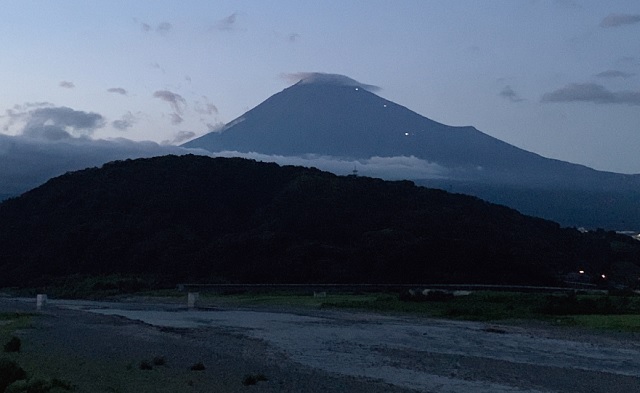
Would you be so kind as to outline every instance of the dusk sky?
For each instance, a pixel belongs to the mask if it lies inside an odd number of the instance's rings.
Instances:
[[[41,1],[11,0],[2,2],[0,81],[0,133],[16,139],[47,142],[71,140],[90,145],[100,139],[124,139],[176,145],[220,127],[293,83],[304,72],[338,73],[381,89],[375,93],[434,120],[453,126],[471,125],[492,136],[535,153],[604,170],[640,174],[640,4],[638,0],[615,1],[529,0],[307,1]]]

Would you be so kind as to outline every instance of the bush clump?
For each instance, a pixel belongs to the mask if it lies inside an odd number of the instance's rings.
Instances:
[[[256,375],[249,374],[244,377],[242,384],[246,386],[254,385],[261,381],[268,381],[268,378],[263,374],[254,374]]]
[[[19,352],[20,350],[21,344],[21,340],[17,337],[13,336],[4,346],[4,351],[7,352]]]
[[[201,371],[205,370],[205,367],[203,363],[202,362],[198,362],[191,366],[190,369],[193,371]]]
[[[163,356],[155,356],[152,361],[153,365],[158,366],[162,366],[166,364],[166,358]]]
[[[26,373],[16,362],[5,359],[0,359],[0,392],[4,392],[7,387],[16,381],[26,379],[27,376]]]
[[[152,370],[153,368],[152,364],[149,362],[145,360],[140,362],[139,367],[140,370]]]

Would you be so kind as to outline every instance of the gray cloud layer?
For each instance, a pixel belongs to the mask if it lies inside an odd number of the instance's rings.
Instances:
[[[11,136],[0,134],[0,194],[9,194],[16,195],[35,187],[54,177],[69,171],[98,166],[110,161],[131,158],[147,157],[170,154],[187,154],[187,150],[172,146],[163,146],[150,142],[134,142],[122,139],[112,141],[84,139],[70,139],[55,141],[47,141],[29,138],[24,136]]]
[[[67,107],[46,107],[34,109],[26,113],[20,113],[21,118],[26,119],[26,123],[22,131],[22,135],[33,138],[49,140],[58,140],[90,136],[95,129],[103,127],[105,122],[104,118],[99,114],[91,112],[78,111]]]
[[[589,83],[581,84],[573,83],[552,92],[546,93],[542,96],[541,102],[590,102],[598,104],[617,104],[640,105],[640,91],[611,91],[601,85],[593,83]]]
[[[266,162],[275,162],[281,165],[296,165],[308,167],[314,167],[341,175],[351,174],[355,167],[362,176],[378,177],[389,180],[408,179],[443,178],[450,172],[438,164],[428,162],[412,156],[386,157],[373,157],[363,160],[346,160],[334,157],[308,155],[303,157],[268,155],[253,153],[240,153],[231,151],[216,153],[212,153],[199,149],[187,149],[177,146],[161,145],[151,142],[135,142],[124,139],[111,140],[73,139],[58,141],[46,141],[33,139],[22,136],[9,136],[0,134],[0,194],[8,194],[17,195],[41,184],[53,177],[72,171],[101,165],[109,161],[172,154],[194,154],[218,157],[241,157]],[[183,131],[176,134],[173,143],[191,138],[196,135],[188,131]]]
[[[302,157],[298,156],[289,156],[267,155],[256,153],[241,153],[233,151],[226,151],[217,153],[208,153],[207,155],[223,157],[241,157],[266,162],[275,162],[281,165],[293,165],[317,168],[340,175],[350,175],[355,167],[361,176],[377,177],[389,180],[414,179],[443,178],[450,174],[448,169],[435,163],[428,162],[419,158],[412,156],[380,157],[376,156],[367,159],[349,160],[329,156],[307,155]]]
[[[611,14],[601,20],[600,26],[604,28],[618,27],[620,26],[638,23],[640,23],[640,14]]]

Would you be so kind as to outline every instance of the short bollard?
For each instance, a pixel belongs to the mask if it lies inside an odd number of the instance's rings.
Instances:
[[[196,304],[199,298],[199,293],[195,292],[189,292],[188,294],[187,303],[189,309],[191,309],[196,308]]]
[[[47,300],[47,295],[45,294],[37,294],[36,301],[37,310],[41,310],[46,304]]]

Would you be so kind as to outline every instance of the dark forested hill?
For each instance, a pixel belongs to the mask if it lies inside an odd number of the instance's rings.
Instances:
[[[416,186],[410,182],[390,182],[364,177],[342,177],[312,169],[263,163],[237,158],[211,158],[199,156],[166,156],[153,158],[121,161],[60,176],[29,192],[0,203],[0,285],[22,285],[40,277],[79,274],[147,274],[168,281],[298,283],[314,282],[361,283],[473,282],[490,283],[554,283],[555,274],[579,269],[608,273],[621,264],[638,264],[640,246],[633,239],[607,232],[583,234],[548,221],[524,216],[513,210],[474,198]]]

